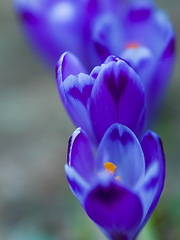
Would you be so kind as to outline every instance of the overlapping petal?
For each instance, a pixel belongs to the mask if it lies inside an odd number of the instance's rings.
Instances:
[[[93,128],[98,140],[101,139],[108,127],[117,122],[121,123],[127,126],[132,130],[139,136],[143,127],[143,123],[145,111],[145,97],[143,85],[138,76],[133,70],[124,60],[119,60],[116,62],[113,61],[105,65],[102,70],[99,74],[94,84],[91,96],[90,107],[90,112]]]
[[[129,187],[135,186],[140,179],[144,178],[145,172],[145,165],[143,152],[141,148],[140,144],[138,140],[135,136],[132,131],[131,131],[126,127],[122,125],[118,124],[113,124],[107,131],[103,137],[99,146],[96,159],[97,172],[101,172],[105,162],[111,162],[117,166],[121,166],[116,169],[116,175],[120,177],[121,183]]]
[[[71,190],[72,192],[82,205],[84,204],[84,198],[89,187],[89,186],[85,180],[77,173],[75,169],[66,164],[65,167],[66,176]]]
[[[68,154],[68,165],[75,169],[75,171],[79,173],[87,182],[91,180],[93,172],[94,166],[93,156],[92,145],[86,135],[82,130],[83,129],[77,128],[71,137],[69,141]]]
[[[141,221],[143,213],[141,202],[138,196],[122,186],[114,182],[109,182],[105,184],[100,182],[90,191],[86,198],[85,203],[85,209],[88,215],[95,223],[99,225],[111,234],[119,234],[130,235],[133,230],[138,227]],[[131,238],[126,238],[129,239]]]
[[[56,73],[57,77],[57,86],[63,103],[66,109],[73,121],[77,127],[81,126],[84,129],[92,136],[92,130],[91,123],[89,115],[87,108],[90,98],[92,88],[95,80],[89,76],[84,74],[84,68],[76,57],[72,54],[67,52],[62,55],[57,65],[56,69],[57,69]]]
[[[151,131],[148,131],[144,136],[141,143],[145,158],[146,164],[146,173],[147,177],[143,187],[144,193],[146,195],[144,198],[144,202],[148,202],[147,194],[149,190],[151,196],[151,200],[149,206],[148,212],[145,219],[143,224],[145,224],[158,202],[161,194],[164,187],[165,177],[165,160],[164,153],[161,140],[157,134]]]

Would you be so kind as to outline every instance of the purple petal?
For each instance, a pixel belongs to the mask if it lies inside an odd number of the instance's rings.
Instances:
[[[151,10],[149,3],[151,3],[147,1],[145,2],[141,1],[141,3],[139,0],[139,3],[136,3],[132,4],[130,8],[128,17],[130,21],[134,23],[138,22],[142,22],[148,20],[150,17],[152,13],[152,8]]]
[[[167,60],[165,59],[170,58],[174,56],[175,52],[175,39],[174,34],[171,35],[173,35],[170,39],[162,55],[162,60]]]
[[[88,103],[91,93],[94,82],[94,79],[82,73],[80,73],[77,77],[71,76],[67,77],[66,81],[61,85],[63,86],[65,91],[67,91],[67,93],[66,94],[75,100],[79,101],[80,102],[86,107],[87,107]]]
[[[139,45],[140,46],[149,48],[153,53],[153,54],[155,61],[161,54],[164,48],[164,47],[169,39],[169,33],[172,32],[172,26],[169,19],[166,14],[166,13],[156,7],[154,3],[151,1],[139,1],[138,3],[134,2],[134,5],[132,4],[129,9],[129,13],[126,20],[127,21],[125,25],[127,30],[126,31],[126,43],[134,43]],[[129,16],[134,16],[133,19]],[[133,28],[131,27],[132,25],[133,23]]]
[[[91,122],[89,114],[87,107],[90,99],[91,91],[94,81],[94,79],[89,76],[82,73],[81,73],[76,77],[71,75],[66,78],[64,82],[61,83],[60,89],[60,93],[64,106],[69,114],[72,120],[77,127],[79,127],[79,126],[87,132],[92,139],[94,139],[94,134],[93,134]]]
[[[91,123],[89,115],[87,108],[89,101],[91,93],[91,92],[95,79],[83,73],[78,73],[82,70],[80,66],[75,60],[77,60],[74,56],[68,53],[65,53],[61,58],[58,64],[57,71],[57,84],[62,101],[64,105],[72,120],[77,127],[81,126],[85,131],[87,131],[91,138],[94,138],[92,130]],[[69,71],[74,74],[77,74],[77,76],[71,75],[70,75],[66,77],[68,71]]]
[[[75,169],[76,172],[83,178],[88,182],[89,181],[92,179],[94,163],[94,159],[92,151],[92,147],[89,141],[89,140],[83,131],[79,128],[75,130],[75,131],[72,135],[69,141],[68,152],[68,165]]]
[[[152,31],[154,31],[154,21],[153,23],[155,7],[153,2],[148,0],[149,1],[133,1],[129,6],[128,11],[124,20],[124,23],[126,27],[125,31],[126,33],[126,41],[129,42],[133,42],[137,43],[141,45],[149,46],[149,45],[153,38],[157,36],[152,35]]]
[[[175,36],[173,28],[167,15],[162,11],[152,6],[151,9],[152,13],[150,17],[146,20],[134,23],[134,28],[129,27],[132,26],[132,22],[127,22],[127,36],[126,43],[134,43],[140,46],[136,49],[125,49],[121,56],[122,57],[129,61],[132,66],[136,71],[142,80],[145,86],[147,98],[147,119],[151,122],[158,111],[168,84],[173,67],[175,58],[174,54],[175,50]],[[144,55],[140,49],[144,48],[149,49],[150,53],[149,57]],[[137,52],[141,53],[141,61],[138,61],[139,67],[135,65],[138,59]],[[143,4],[142,0],[140,5]],[[137,55],[137,58],[133,57]]]
[[[109,11],[104,11],[103,14],[99,14],[99,15],[94,23],[93,28],[93,34],[92,38],[96,52],[102,62],[106,61],[105,60],[110,54],[119,53],[121,49],[121,45],[120,43],[124,40],[122,39],[124,35],[122,34],[121,33],[122,26],[121,25],[122,23],[118,21],[118,19],[114,14],[114,12],[112,12],[108,10]]]
[[[85,70],[81,63],[79,62],[78,58],[76,58],[73,54],[69,52],[64,52],[66,53],[62,54],[57,64],[56,70],[57,82],[58,86],[70,75],[78,75],[80,73],[85,73]]]
[[[97,224],[101,227],[105,229],[106,232],[112,233],[117,236],[121,234],[127,235],[132,233],[137,227],[140,223],[142,218],[142,206],[140,200],[138,196],[114,182],[111,181],[106,183],[102,182],[99,183],[90,191],[85,200],[84,206],[87,213],[90,218]],[[112,238],[115,239],[117,238]]]
[[[108,56],[106,60],[105,59],[104,63],[99,66],[94,67],[90,74],[90,76],[94,78],[95,79],[96,79],[98,75],[106,65],[107,64],[111,62],[117,62],[121,59],[121,60],[125,61],[127,60],[122,59],[113,55],[109,55],[111,56]],[[129,64],[128,61],[127,64]]]
[[[119,61],[115,62],[111,62],[103,67],[98,76],[93,87],[90,103],[90,114],[94,131],[96,135],[98,140],[100,140],[109,126],[110,126],[114,123],[118,122],[128,127],[139,136],[140,136],[142,130],[143,130],[145,107],[145,98],[143,86],[141,81],[138,76],[130,66],[124,61],[120,59]]]
[[[140,46],[139,47],[133,48],[126,48],[123,53],[122,51],[121,57],[127,61],[129,61],[128,62],[140,77],[143,82],[144,85],[146,90],[148,90],[150,84],[149,81],[150,81],[152,76],[152,72],[154,69],[155,59],[150,49],[147,48],[143,46],[144,47]]]
[[[101,71],[102,66],[103,65],[94,67],[90,74],[90,76],[94,78],[95,79],[96,79],[100,71]]]
[[[109,56],[108,56],[106,60],[105,59],[104,63],[99,66],[94,67],[90,74],[90,76],[94,78],[95,79],[96,79],[98,75],[106,65],[107,64],[114,61],[115,62],[119,61],[120,59],[121,58],[111,55]],[[127,60],[121,59],[122,60],[126,61]]]
[[[83,205],[85,195],[88,190],[89,186],[85,180],[77,173],[75,169],[71,167],[66,164],[65,167],[66,176],[71,190],[72,192],[75,196],[80,202]]]
[[[117,167],[115,174],[115,176],[120,176],[120,183],[131,188],[133,188],[140,179],[144,178],[145,170],[144,156],[139,142],[135,135],[131,130],[124,126],[119,124],[113,124],[107,131],[102,139],[98,150],[96,164],[97,162],[97,172],[103,172],[104,162],[110,162],[114,163]]]
[[[142,148],[144,153],[146,164],[146,169],[148,169],[152,163],[156,161],[157,162],[160,164],[164,172],[165,162],[164,153],[161,140],[157,134],[149,130],[143,137],[142,141],[141,142]]]
[[[97,53],[98,54],[101,61],[101,62],[105,62],[104,61],[108,56],[109,54],[110,56],[110,50],[107,48],[109,47],[107,47],[101,43],[97,41],[95,41],[94,44],[95,49]]]
[[[145,224],[155,208],[159,200],[162,191],[164,186],[165,176],[165,161],[163,149],[161,141],[158,135],[151,131],[148,131],[144,136],[141,143],[145,158],[146,164],[146,177],[140,189],[139,189],[145,212],[145,214],[143,222],[141,227]]]
[[[149,86],[148,93],[148,107],[151,111],[149,114],[149,118],[153,119],[153,117],[158,111],[162,102],[162,100],[167,89],[171,74],[174,66],[175,58],[175,40],[173,35],[169,40],[167,44],[162,52],[160,57],[157,60],[158,63],[155,68],[153,74],[151,81],[151,85]]]

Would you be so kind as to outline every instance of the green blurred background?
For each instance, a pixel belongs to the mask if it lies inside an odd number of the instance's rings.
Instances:
[[[70,192],[64,172],[64,165],[66,158],[67,141],[74,128],[60,102],[55,82],[55,75],[48,73],[38,60],[25,41],[18,22],[14,13],[11,0],[1,0],[0,7],[0,79],[1,83],[0,92],[0,205],[0,240],[105,240],[105,238],[85,214],[79,203]],[[139,237],[139,240],[180,240],[180,234],[180,120],[180,79],[179,45],[180,29],[180,0],[157,0],[158,5],[167,11],[175,27],[177,35],[177,62],[171,84],[163,107],[157,122],[153,128],[162,138],[166,155],[167,167],[167,176],[165,189],[158,207],[153,216]]]

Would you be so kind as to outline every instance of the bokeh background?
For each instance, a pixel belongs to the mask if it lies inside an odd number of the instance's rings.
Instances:
[[[64,164],[66,160],[66,152],[68,139],[74,128],[60,102],[55,82],[55,74],[50,73],[40,62],[27,44],[21,31],[20,26],[14,12],[11,0],[1,0],[0,7],[0,240],[95,240],[105,240],[105,238],[85,214],[80,205],[70,191],[64,173]],[[153,128],[162,138],[164,145],[167,163],[167,176],[165,189],[160,202],[154,214],[140,236],[138,240],[180,240],[180,104],[180,61],[179,57],[180,41],[180,16],[179,12],[180,6],[179,0],[157,0],[158,5],[167,11],[174,25],[177,35],[177,62],[170,86],[162,109],[156,124]]]

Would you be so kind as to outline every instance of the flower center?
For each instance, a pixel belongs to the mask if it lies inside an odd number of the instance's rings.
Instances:
[[[104,162],[104,167],[107,172],[113,174],[114,174],[117,167],[116,165],[110,162],[106,162],[105,164]]]
[[[105,161],[104,166],[106,172],[111,174],[114,175],[115,173],[116,168],[117,170],[117,166],[111,162],[106,162]],[[120,176],[116,176],[115,178],[116,180],[120,180]]]

